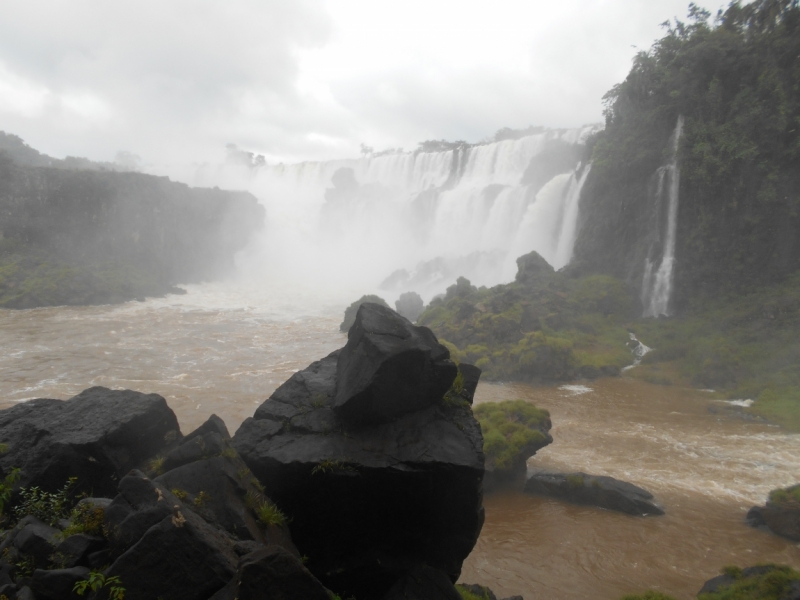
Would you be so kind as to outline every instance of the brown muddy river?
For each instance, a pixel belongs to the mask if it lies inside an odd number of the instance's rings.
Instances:
[[[649,489],[668,513],[663,517],[640,518],[509,492],[486,497],[487,518],[480,540],[464,566],[462,580],[490,585],[499,595],[521,594],[527,599],[612,599],[652,587],[681,598],[693,598],[700,586],[724,565],[778,562],[800,568],[799,546],[743,524],[747,508],[762,501],[770,489],[800,480],[800,435],[708,410],[725,406],[696,391],[654,386],[621,377],[560,387],[480,384],[477,402],[523,397],[552,412],[554,442],[529,461],[531,467],[612,475]],[[0,311],[0,409],[36,397],[67,398],[94,384],[163,394],[177,414],[186,433],[215,412],[225,420],[232,432],[289,375],[345,343],[338,327],[346,300],[322,302],[314,292],[267,291],[230,285],[189,286],[189,294],[116,306]]]

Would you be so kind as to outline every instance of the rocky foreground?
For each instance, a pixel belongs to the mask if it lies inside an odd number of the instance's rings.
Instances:
[[[195,431],[183,436],[174,413],[160,395],[92,388],[67,401],[39,399],[0,412],[0,471],[6,530],[0,545],[0,598],[59,600],[78,597],[76,588],[94,597],[133,600],[209,600],[355,597],[359,600],[414,598],[461,598],[454,584],[483,524],[482,485],[484,466],[481,431],[470,410],[472,388],[452,391],[458,369],[428,329],[415,327],[388,308],[366,303],[359,311],[345,347],[299,372],[281,386],[231,438],[223,422],[214,416]]]

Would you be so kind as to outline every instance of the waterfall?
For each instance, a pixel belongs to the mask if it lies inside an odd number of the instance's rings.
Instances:
[[[678,164],[678,147],[684,121],[683,116],[679,116],[675,129],[671,137],[671,157],[669,163],[660,167],[656,174],[657,182],[654,198],[654,219],[656,223],[656,240],[651,245],[645,261],[641,298],[644,309],[643,317],[656,317],[669,314],[669,304],[673,282],[680,178],[680,172]],[[667,219],[663,245],[660,243],[662,230],[660,224],[665,195],[667,202]],[[658,267],[654,272],[658,246],[662,246],[661,261]]]
[[[535,249],[557,269],[570,261],[575,240],[580,192],[591,167],[581,164],[587,138],[598,126],[568,130],[548,130],[516,139],[473,145],[450,146],[438,152],[392,152],[369,155],[357,159],[270,165],[255,170],[239,165],[201,168],[192,183],[196,185],[245,188],[255,194],[267,209],[268,226],[263,236],[238,262],[266,280],[306,277],[321,285],[349,285],[365,291],[381,287],[386,297],[412,289],[428,297],[440,292],[462,274],[478,285],[493,285],[514,279],[517,257]]]

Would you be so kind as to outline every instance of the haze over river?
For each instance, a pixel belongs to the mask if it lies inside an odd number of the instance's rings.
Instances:
[[[552,412],[554,443],[532,458],[528,466],[615,476],[650,489],[668,512],[664,517],[640,518],[514,493],[493,494],[485,499],[487,519],[478,545],[464,565],[462,580],[490,585],[500,596],[521,594],[527,599],[614,598],[653,587],[681,598],[693,598],[700,586],[726,564],[750,565],[774,560],[800,569],[800,547],[781,538],[748,527],[742,522],[748,507],[763,501],[770,489],[800,480],[800,435],[730,416],[723,403],[711,400],[703,392],[651,385],[624,378],[611,378],[573,386],[538,387],[481,383],[476,402],[523,397]],[[344,344],[346,336],[338,331],[344,306],[356,296],[325,300],[314,291],[263,290],[227,283],[188,286],[189,294],[115,306],[46,308],[20,311],[0,310],[0,409],[36,397],[67,398],[94,384],[162,394],[168,401],[186,434],[214,412],[225,420],[231,432],[292,373]]]

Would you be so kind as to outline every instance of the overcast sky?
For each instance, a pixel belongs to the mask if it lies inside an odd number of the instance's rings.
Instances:
[[[265,155],[270,162],[357,156],[361,142],[380,150],[396,146],[412,150],[422,139],[481,140],[502,127],[570,127],[601,121],[601,96],[625,77],[637,48],[646,49],[663,33],[658,24],[672,17],[685,17],[689,0],[173,0],[167,1],[5,0],[0,19],[0,129],[22,136],[31,146],[54,156],[84,156],[97,160],[112,160],[119,150],[134,152],[152,164],[221,160],[228,142]],[[720,4],[699,2],[714,11]]]

